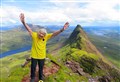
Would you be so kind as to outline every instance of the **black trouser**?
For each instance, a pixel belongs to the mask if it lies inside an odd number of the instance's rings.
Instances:
[[[43,80],[43,68],[45,59],[36,59],[32,58],[31,61],[31,79],[34,79],[35,77],[36,66],[38,62],[39,70],[39,80]]]

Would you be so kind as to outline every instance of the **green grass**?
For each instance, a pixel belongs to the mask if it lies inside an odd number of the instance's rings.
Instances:
[[[0,80],[2,82],[21,82],[21,80],[22,80],[24,76],[28,74],[30,70],[27,66],[27,68],[15,67],[17,68],[12,68],[11,71],[10,75],[8,76],[10,77],[6,76],[2,77]],[[2,76],[3,76],[3,75],[2,74]]]
[[[88,57],[92,58],[96,60],[98,60],[98,56],[94,55],[96,54],[86,52],[86,51],[81,50],[73,48],[71,50],[71,55],[74,59],[75,57],[75,60],[80,60],[78,58],[82,57],[84,55]]]
[[[0,67],[1,72],[0,75],[1,78],[0,79],[1,82],[19,82],[22,80],[20,79],[24,77],[23,76],[29,73],[29,68],[23,68],[25,69],[21,68],[21,64],[23,64],[25,60],[26,57],[29,57],[30,53],[29,51],[24,51],[26,52],[23,52],[9,56],[5,57],[0,59],[1,64]]]
[[[0,68],[1,72],[1,76],[2,74],[0,81],[3,82],[21,82],[21,79],[26,75],[28,75],[30,70],[29,67],[21,68],[20,66],[25,60],[25,56],[26,58],[29,54],[30,56],[30,52],[26,51],[27,52],[24,52],[10,56],[0,59],[2,60],[2,64]],[[87,78],[83,76],[79,76],[78,74],[72,72],[72,70],[71,70],[63,64],[65,63],[61,61],[60,63],[56,61],[58,61],[58,56],[54,56],[54,58],[51,54],[47,54],[47,57],[51,59],[60,65],[60,68],[58,72],[52,75],[49,75],[51,76],[45,78],[45,82],[59,82],[64,81],[62,82],[69,81],[74,82],[79,81],[83,81],[87,82]],[[46,67],[47,65],[48,67],[51,66],[51,63],[47,63]],[[5,69],[5,67],[6,66],[9,68]],[[9,69],[9,71],[5,71],[7,70]],[[10,61],[7,61],[8,60]]]
[[[88,79],[84,76],[80,76],[79,74],[75,73],[73,73],[73,71],[64,65],[64,59],[66,59],[65,53],[67,52],[64,52],[64,54],[54,56],[54,58],[52,54],[47,54],[47,57],[55,61],[60,67],[59,71],[58,72],[54,74],[49,76],[50,77],[45,78],[45,81],[43,82],[62,82],[60,81],[64,82],[68,81],[73,82],[81,81],[88,82]],[[62,51],[61,49],[60,51]]]
[[[74,60],[81,61],[78,59],[84,57],[82,56],[87,56],[91,63],[91,58],[93,62],[93,60],[96,60],[97,62],[98,58],[95,54],[89,53],[88,53],[85,51],[73,48],[70,48],[69,45],[67,45],[60,49],[59,55],[57,55],[47,54],[47,57],[56,62],[60,67],[60,68],[57,73],[51,75],[47,77],[46,77],[44,82],[67,82],[65,81],[75,82],[79,81],[88,82],[88,78],[85,76],[80,76],[79,74],[75,73],[73,73],[73,71],[64,65],[66,60],[67,59],[71,59],[71,58],[67,58],[71,56]],[[24,52],[23,52],[10,56],[0,59],[1,62],[2,60],[1,68],[0,66],[1,73],[1,77],[0,82],[21,82],[21,80],[24,76],[28,75],[30,70],[28,66],[24,68],[21,68],[20,65],[26,60],[24,59],[30,55],[30,52],[28,51]],[[99,70],[95,68],[93,68],[97,70],[96,72],[91,74],[92,76],[93,77],[105,75],[105,72],[101,70]],[[89,70],[88,69],[90,70],[90,66],[91,67],[94,66],[92,62],[92,66],[91,66],[89,62],[83,62],[84,65],[87,65],[87,67],[84,66],[83,68],[89,68],[85,70]],[[47,63],[47,65],[45,66],[50,67],[51,65],[51,63]],[[7,70],[9,71],[6,71]]]
[[[76,73],[73,73],[71,70],[64,66],[62,66],[62,67],[57,73],[50,76],[45,79],[45,82],[62,82],[60,81],[64,82],[68,81],[73,82],[82,81],[87,82],[88,81],[86,77],[82,76],[80,76]]]

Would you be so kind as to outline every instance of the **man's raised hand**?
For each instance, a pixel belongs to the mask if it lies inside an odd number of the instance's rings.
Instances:
[[[69,27],[69,23],[67,22],[66,22],[63,27],[63,30],[65,30]]]
[[[23,13],[20,14],[20,19],[23,24],[25,22],[24,18],[25,18]]]
[[[31,36],[32,34],[32,30],[31,29],[27,24],[26,22],[25,24],[25,19],[23,18],[25,18],[23,13],[20,14],[20,19],[22,23],[30,34]]]

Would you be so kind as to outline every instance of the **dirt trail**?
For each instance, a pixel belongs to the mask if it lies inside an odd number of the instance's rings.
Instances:
[[[49,67],[45,65],[43,71],[44,77],[47,77],[52,74],[56,73],[59,69],[60,67],[56,64],[52,62],[52,65]],[[30,74],[25,76],[24,76],[21,82],[30,82]],[[35,82],[38,82],[39,78],[38,80],[38,71],[39,69],[37,65],[36,69],[36,73]]]

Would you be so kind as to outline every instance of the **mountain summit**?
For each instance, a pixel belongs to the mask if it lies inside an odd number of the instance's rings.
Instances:
[[[69,42],[70,47],[73,48],[77,48],[78,49],[88,51],[86,52],[97,54],[102,57],[102,55],[92,43],[89,39],[86,32],[84,30],[81,26],[82,25],[77,25],[75,28],[66,42],[67,45]]]
[[[77,48],[81,49],[81,44],[80,46],[81,42],[81,38],[80,33],[81,27],[82,26],[78,25],[77,26],[72,33],[67,41],[70,45],[72,48]]]

